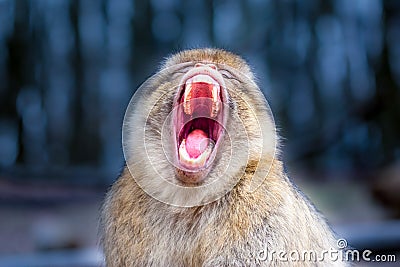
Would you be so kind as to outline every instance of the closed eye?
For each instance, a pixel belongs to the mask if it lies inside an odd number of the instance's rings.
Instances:
[[[193,66],[185,66],[187,67],[183,67],[182,69],[177,70],[176,69],[172,75],[171,79],[174,79],[188,72],[192,67]]]
[[[220,69],[219,71],[222,76],[226,79],[231,80],[233,80],[239,83],[242,82],[237,78],[238,77],[232,74],[232,73],[225,69]]]
[[[219,71],[223,77],[228,79],[232,79],[234,78],[232,74],[228,71],[224,69],[223,69],[219,70]]]

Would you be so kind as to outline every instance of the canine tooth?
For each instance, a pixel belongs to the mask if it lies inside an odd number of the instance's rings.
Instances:
[[[220,87],[219,89],[219,85],[217,85],[213,84],[212,94],[213,100],[213,102],[217,102],[218,101],[219,91]]]
[[[184,108],[184,112],[189,115],[191,115],[192,112],[191,111],[190,100],[191,96],[190,98],[192,88],[192,84],[190,80],[189,79],[186,83],[185,87],[184,98],[184,102],[183,104]]]
[[[192,83],[188,80],[185,85],[184,98],[185,103],[188,99],[190,91],[191,93],[192,87]]]
[[[218,113],[220,108],[220,100],[219,102],[218,97],[220,92],[220,88],[219,85],[215,85],[214,83],[213,87],[212,92],[213,103],[212,104],[211,117],[215,117]]]

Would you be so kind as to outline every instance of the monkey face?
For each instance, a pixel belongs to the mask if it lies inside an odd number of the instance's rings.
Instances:
[[[159,200],[170,204],[182,206],[196,206],[218,199],[234,187],[238,182],[246,177],[246,172],[252,172],[250,180],[259,176],[258,184],[264,178],[269,169],[270,162],[259,161],[267,153],[273,157],[276,143],[273,120],[267,102],[255,83],[248,66],[240,58],[221,50],[210,50],[191,50],[173,56],[166,62],[158,73],[147,80],[137,91],[129,104],[124,118],[123,135],[123,147],[127,166],[132,176],[145,192]],[[263,172],[257,176],[257,172]]]

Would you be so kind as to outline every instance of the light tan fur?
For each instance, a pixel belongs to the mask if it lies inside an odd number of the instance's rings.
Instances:
[[[172,56],[162,65],[160,74],[151,79],[145,86],[145,93],[127,114],[129,135],[125,137],[126,145],[132,149],[124,152],[128,155],[127,163],[131,171],[126,167],[107,195],[102,211],[101,220],[101,243],[104,251],[106,264],[110,267],[123,266],[344,266],[342,261],[330,262],[328,258],[323,262],[305,261],[293,262],[263,261],[258,258],[262,250],[287,251],[314,251],[318,253],[336,247],[336,242],[330,229],[317,211],[287,177],[275,145],[277,138],[274,128],[273,120],[264,97],[254,82],[253,74],[244,60],[229,52],[216,49],[198,49],[185,51]],[[189,194],[174,187],[168,187],[168,182],[181,185],[175,175],[174,168],[163,155],[163,151],[160,145],[161,127],[172,107],[172,103],[180,78],[193,62],[211,62],[222,68],[225,64],[238,72],[231,77],[225,78],[229,94],[230,118],[227,123],[227,129],[232,136],[233,143],[229,146],[228,140],[224,140],[208,178],[210,182],[221,173],[226,165],[232,166],[226,172],[226,180],[234,180],[233,188],[219,199],[212,201],[206,198],[209,193],[195,187]],[[189,200],[204,200],[204,205],[192,207],[181,207],[167,204],[153,198],[136,182],[145,183],[151,191],[176,203],[184,203]],[[148,154],[141,149],[142,137],[149,142],[147,150],[155,151],[154,155],[160,155],[155,166],[149,166]],[[255,190],[251,190],[251,184],[254,180],[254,176],[258,168],[265,171],[261,185]],[[246,165],[242,165],[240,147],[249,147],[249,153]],[[142,112],[145,106],[152,106],[148,116]],[[244,125],[245,132],[236,130],[240,122]],[[162,173],[165,179],[155,179],[156,173]],[[144,134],[141,125],[146,125],[147,130]],[[229,158],[233,149],[233,157]],[[248,78],[243,79],[241,74]],[[131,173],[135,174],[136,181]]]

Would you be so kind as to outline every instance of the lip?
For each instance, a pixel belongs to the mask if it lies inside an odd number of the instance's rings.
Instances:
[[[221,74],[216,70],[206,65],[194,67],[182,76],[174,101],[174,106],[173,113],[175,139],[174,137],[175,156],[178,168],[185,173],[189,173],[204,172],[211,164],[214,160],[224,134],[224,128],[226,124],[227,116],[224,106],[227,102],[227,92],[225,82]],[[182,100],[185,91],[186,83],[191,79],[198,79],[196,76],[202,77],[207,76],[219,84],[219,94],[220,108],[216,115],[198,114],[186,114],[184,110],[184,104]],[[204,130],[207,132],[209,140],[209,147],[206,149],[211,149],[211,152],[207,152],[207,158],[203,155],[195,159],[182,158],[182,154],[187,155],[187,153],[180,153],[179,149],[182,149],[181,145],[190,132],[197,127],[204,127],[205,124],[209,124],[206,128],[213,130]],[[195,105],[196,101],[202,101],[209,104],[214,98],[206,98],[200,97],[189,100]],[[187,130],[189,126],[191,130]]]

